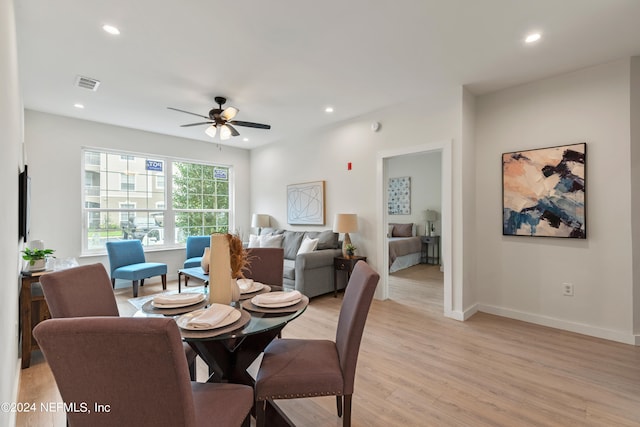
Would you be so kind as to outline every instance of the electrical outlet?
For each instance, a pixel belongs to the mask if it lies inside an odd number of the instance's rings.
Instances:
[[[573,284],[569,283],[563,283],[562,286],[563,296],[574,296],[574,291]]]

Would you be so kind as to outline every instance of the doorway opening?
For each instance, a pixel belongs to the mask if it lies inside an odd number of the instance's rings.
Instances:
[[[451,216],[452,210],[451,197],[452,189],[451,182],[452,170],[451,141],[442,141],[423,145],[379,152],[377,156],[377,193],[378,219],[377,223],[382,227],[378,231],[378,258],[382,266],[388,267],[389,253],[389,247],[387,239],[388,225],[394,217],[389,215],[387,191],[388,160],[402,156],[435,153],[440,153],[441,165],[441,199],[440,203],[441,209],[439,225],[441,260],[443,275],[443,307],[444,315],[449,317],[453,310],[452,304],[451,251]],[[381,286],[377,296],[381,299],[389,299],[389,273],[388,268],[381,268]]]

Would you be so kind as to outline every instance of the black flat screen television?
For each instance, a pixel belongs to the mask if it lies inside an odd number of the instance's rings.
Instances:
[[[27,242],[29,233],[30,223],[30,194],[31,190],[30,185],[30,178],[28,174],[28,169],[26,164],[24,167],[24,171],[19,174],[19,222],[18,226],[19,230],[19,239],[21,239],[25,242]]]

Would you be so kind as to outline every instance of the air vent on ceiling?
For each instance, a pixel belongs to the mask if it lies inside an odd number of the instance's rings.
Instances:
[[[98,86],[100,85],[100,81],[95,79],[78,75],[75,82],[76,86],[82,88],[94,91],[97,91]]]

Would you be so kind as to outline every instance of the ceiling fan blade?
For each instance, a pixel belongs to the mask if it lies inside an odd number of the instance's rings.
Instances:
[[[232,124],[238,126],[250,127],[254,128],[265,129],[269,129],[272,127],[269,125],[263,124],[250,122],[242,121],[237,121],[233,120],[235,121],[230,121],[229,124]]]
[[[224,125],[231,130],[231,135],[235,137],[236,136],[240,135],[238,131],[232,126],[228,123]]]
[[[227,107],[220,115],[220,117],[226,121],[228,121],[232,120],[239,111],[237,108],[233,107]]]
[[[200,114],[194,113],[187,111],[171,107],[167,107],[168,109],[184,113],[193,115],[204,118],[205,119],[211,119],[207,116],[205,116]]]
[[[188,127],[201,125],[214,123],[216,122],[209,121],[207,122],[203,122],[187,124],[182,125],[179,127]]]

